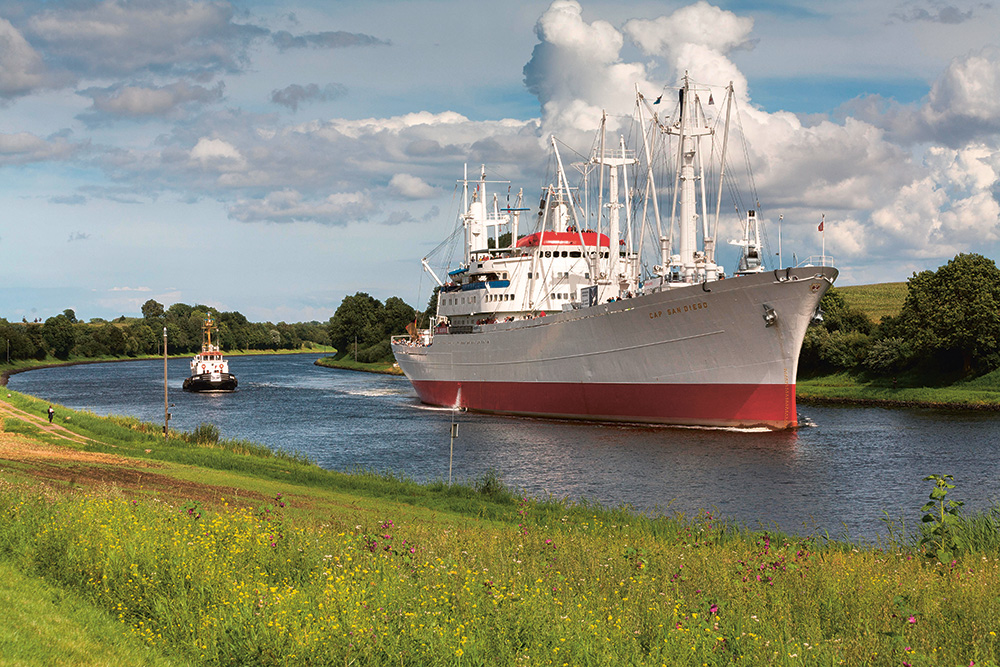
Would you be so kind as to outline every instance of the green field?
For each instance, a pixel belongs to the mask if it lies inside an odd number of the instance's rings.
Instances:
[[[884,317],[898,315],[901,310],[907,294],[907,282],[893,282],[867,285],[847,286],[837,286],[836,290],[842,295],[847,305],[864,313],[876,324]]]

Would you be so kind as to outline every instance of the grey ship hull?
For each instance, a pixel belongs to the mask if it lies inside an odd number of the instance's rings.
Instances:
[[[398,363],[424,403],[491,413],[605,421],[718,426],[788,428],[797,426],[795,387],[798,359],[805,332],[823,295],[837,276],[836,268],[803,266],[666,290],[633,298],[526,320],[473,327],[472,333],[435,333],[429,346],[392,345]]]

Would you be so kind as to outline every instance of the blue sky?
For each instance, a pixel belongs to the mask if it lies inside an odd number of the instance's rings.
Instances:
[[[72,307],[83,318],[137,315],[143,301],[204,303],[266,321],[327,320],[345,295],[365,291],[380,299],[396,295],[422,308],[432,286],[418,260],[451,232],[457,210],[452,192],[464,164],[486,162],[535,197],[546,162],[545,142],[551,133],[584,152],[599,111],[628,112],[632,88],[660,91],[686,70],[713,87],[736,82],[766,221],[782,215],[785,257],[818,254],[817,221],[827,215],[827,251],[838,259],[844,285],[906,279],[914,271],[936,267],[958,252],[980,252],[995,258],[1000,236],[1000,9],[987,2],[589,2],[581,1],[468,3],[451,0],[304,2],[230,2],[226,0],[0,0],[0,316],[15,320],[47,317]]]

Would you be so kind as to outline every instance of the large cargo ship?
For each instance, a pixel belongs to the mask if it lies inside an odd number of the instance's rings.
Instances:
[[[798,358],[807,327],[818,314],[819,301],[838,274],[825,258],[817,265],[766,270],[756,202],[740,214],[743,232],[736,271],[729,277],[715,261],[715,241],[721,209],[721,194],[711,202],[705,186],[709,177],[722,193],[725,169],[709,175],[700,149],[711,145],[725,165],[733,90],[726,89],[726,122],[718,137],[703,109],[701,97],[704,92],[685,75],[673,114],[661,118],[640,94],[637,103],[641,150],[628,150],[621,138],[609,149],[603,121],[590,160],[575,166],[585,179],[597,171],[600,177],[594,218],[586,185],[571,189],[554,138],[555,180],[543,193],[534,229],[522,230],[523,196],[501,207],[497,195],[490,197],[484,168],[476,181],[463,178],[464,259],[440,281],[425,257],[423,265],[438,282],[437,313],[429,328],[393,338],[392,348],[399,365],[424,403],[491,413],[600,421],[786,429],[797,426],[795,387]],[[671,195],[661,195],[654,182],[654,165],[648,158],[661,152],[656,140],[675,144]],[[642,249],[652,246],[657,265],[646,269]],[[669,225],[660,222],[661,197],[669,212]]]

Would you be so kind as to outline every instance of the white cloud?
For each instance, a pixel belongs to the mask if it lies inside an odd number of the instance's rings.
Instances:
[[[7,20],[0,18],[0,97],[12,97],[26,94],[47,85],[50,80],[42,58],[30,45],[16,28]]]
[[[575,0],[556,0],[537,22],[535,29],[539,42],[534,48],[531,59],[524,67],[525,83],[542,105],[543,134],[592,130],[600,120],[602,108],[613,114],[629,113],[632,108],[636,83],[649,89],[643,64],[622,62],[620,53],[624,43],[623,35],[606,21],[598,20],[591,23],[584,22],[582,5]]]
[[[118,75],[147,70],[182,72],[196,72],[239,69],[246,56],[246,48],[251,40],[265,36],[267,31],[251,25],[234,22],[234,9],[229,2],[202,2],[195,0],[179,0],[168,2],[157,0],[104,0],[99,2],[68,7],[47,8],[29,18],[26,24],[27,31],[45,45],[45,52],[53,59],[79,73],[93,75]]]
[[[224,171],[241,170],[245,168],[246,162],[244,157],[236,147],[224,140],[202,137],[190,151],[190,160],[205,169]]]
[[[411,199],[427,199],[435,196],[439,193],[421,178],[408,174],[401,173],[393,175],[390,181],[390,187],[403,197]]]
[[[91,96],[94,101],[93,110],[109,116],[137,118],[168,115],[182,106],[193,102],[200,104],[215,102],[222,98],[224,86],[221,82],[211,89],[181,81],[162,86],[118,86],[103,90],[93,89],[82,92]]]
[[[0,133],[0,164],[21,164],[67,158],[77,151],[78,147],[70,143],[66,138],[57,136],[49,139],[45,139],[26,132],[10,134]]]
[[[376,208],[367,193],[337,193],[318,201],[306,201],[300,192],[289,189],[271,193],[263,199],[253,200],[240,200],[229,208],[229,217],[244,222],[301,222],[306,221],[334,225],[343,225],[365,219]]]
[[[746,48],[751,45],[750,36],[754,23],[753,18],[739,16],[711,5],[704,0],[700,0],[694,4],[677,10],[673,14],[651,20],[637,19],[628,21],[623,29],[647,55],[664,55],[683,47],[699,46],[724,55],[737,48]]]

